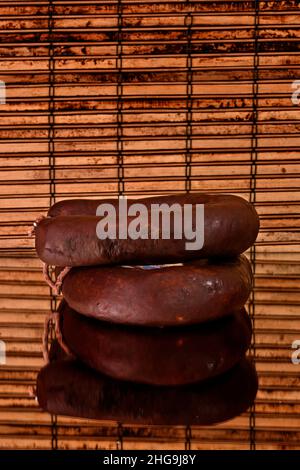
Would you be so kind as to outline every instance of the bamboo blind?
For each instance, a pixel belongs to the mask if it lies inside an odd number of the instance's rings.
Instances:
[[[300,449],[300,367],[291,363],[291,342],[300,338],[299,131],[299,107],[291,102],[293,80],[299,79],[300,0],[259,1],[194,0],[28,1],[0,1],[1,80],[6,83],[7,103],[0,105],[1,211],[0,237],[1,295],[0,333],[7,346],[7,364],[0,366],[0,448],[65,448],[184,449]],[[40,340],[44,315],[57,304],[42,279],[40,262],[35,257],[33,242],[26,234],[31,222],[54,202],[65,198],[159,194],[187,191],[213,191],[239,194],[255,204],[261,218],[261,231],[255,248],[249,253],[255,273],[255,287],[248,309],[256,324],[252,349],[261,381],[255,406],[249,412],[226,423],[207,428],[149,427],[57,417],[41,412],[28,390],[42,364]]]

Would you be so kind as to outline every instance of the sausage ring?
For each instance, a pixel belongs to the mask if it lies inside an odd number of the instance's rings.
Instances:
[[[49,265],[68,267],[110,264],[132,264],[175,263],[198,258],[217,257],[227,258],[241,254],[253,244],[258,234],[259,220],[254,207],[242,198],[231,195],[216,195],[204,194],[193,194],[153,197],[128,202],[128,208],[132,208],[135,203],[143,204],[150,219],[146,218],[141,227],[143,235],[134,239],[127,230],[131,223],[135,223],[136,217],[129,215],[129,210],[123,219],[117,209],[115,220],[111,222],[112,232],[107,238],[99,238],[98,226],[103,223],[105,217],[96,216],[96,209],[100,203],[111,204],[113,208],[118,208],[118,200],[86,201],[64,201],[53,206],[49,211],[49,217],[42,219],[35,228],[36,250],[41,260]],[[191,232],[182,231],[178,234],[173,223],[169,223],[170,233],[164,238],[164,231],[160,219],[156,219],[156,224],[152,225],[154,218],[151,211],[154,204],[159,205],[163,204],[170,208],[172,204],[176,205],[181,226],[189,221]],[[203,224],[197,224],[197,206],[204,204]],[[188,218],[182,217],[187,205],[191,207]],[[191,242],[190,234],[195,232],[195,241]],[[196,239],[201,232],[205,238],[199,235],[199,245]]]
[[[198,323],[216,319],[242,308],[246,302],[251,290],[252,282],[252,277],[250,264],[244,255],[238,258],[225,262],[201,260],[186,263],[182,265],[161,266],[156,268],[146,269],[139,267],[110,266],[98,267],[72,268],[64,278],[62,286],[62,293],[68,304],[78,312],[98,319],[117,323],[150,326],[171,326]]]

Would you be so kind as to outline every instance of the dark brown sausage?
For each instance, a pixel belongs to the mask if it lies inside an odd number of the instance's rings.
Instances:
[[[223,373],[239,361],[249,347],[251,338],[251,324],[248,316],[244,309],[221,320],[204,324],[196,327],[175,329],[141,328],[118,326],[85,317],[73,311],[63,302],[60,309],[61,313],[60,328],[64,342],[75,356],[92,368],[113,377],[118,379],[157,385],[174,385],[190,383],[208,379]]]
[[[161,387],[117,381],[89,369],[75,360],[62,360],[49,364],[40,371],[37,380],[37,393],[39,405],[49,413],[90,419],[119,421],[125,424],[166,425],[209,425],[231,419],[245,411],[254,401],[257,390],[257,377],[254,367],[244,358],[238,365],[225,374],[206,383],[177,387]]]
[[[57,202],[53,205],[52,205],[48,211],[48,217],[66,216],[79,215],[89,215],[94,216],[96,215],[97,207],[102,203],[108,203],[112,204],[116,208],[118,205],[118,198],[111,199],[111,198],[103,199],[70,199]],[[129,204],[134,200],[128,199]]]
[[[140,267],[97,267],[73,268],[64,279],[62,287],[62,293],[68,304],[75,310],[85,315],[103,320],[117,323],[150,326],[171,326],[198,323],[219,318],[224,316],[243,307],[250,293],[252,282],[252,277],[250,264],[244,255],[236,259],[227,262],[200,260],[189,262],[183,265],[147,270]]]
[[[80,266],[127,263],[132,264],[175,263],[197,258],[218,257],[232,257],[240,254],[250,247],[255,241],[259,227],[259,221],[255,208],[243,199],[233,195],[215,195],[200,194],[196,195],[184,195],[160,197],[156,202],[169,204],[175,202],[181,205],[186,204],[193,204],[195,214],[195,204],[204,203],[204,246],[200,249],[186,250],[187,238],[176,239],[171,229],[171,239],[162,239],[160,232],[158,240],[150,238],[150,226],[145,227],[149,235],[149,239],[110,239],[100,240],[96,234],[96,227],[101,218],[91,215],[61,215],[44,219],[36,226],[36,250],[38,255],[46,264],[58,266]],[[71,210],[72,204],[64,203],[69,209],[69,213],[79,210],[87,204],[87,209],[91,210],[93,204],[98,205],[101,201],[83,203]],[[152,203],[145,199],[136,202],[143,202],[147,207]],[[59,213],[54,206],[50,213]],[[119,226],[117,222],[116,227],[117,237],[119,232]],[[131,217],[127,221],[128,225],[135,217]]]
[[[175,203],[184,204],[221,204],[225,202],[227,204],[237,203],[247,205],[251,205],[245,200],[237,196],[229,194],[197,193],[179,193],[177,194],[173,194],[156,196],[144,197],[135,199],[129,198],[127,200],[128,206],[135,203],[144,203],[148,209],[151,204],[157,204],[164,203],[171,205]],[[108,198],[106,199],[69,199],[60,201],[51,206],[47,215],[50,217],[80,215],[88,215],[95,216],[99,204],[106,203],[110,203],[117,209],[119,203],[118,198]]]

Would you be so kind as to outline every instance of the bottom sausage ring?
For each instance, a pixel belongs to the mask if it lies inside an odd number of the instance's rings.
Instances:
[[[252,276],[250,264],[244,255],[230,261],[204,260],[198,260],[180,265],[163,266],[150,269],[139,267],[122,267],[124,266],[74,268],[65,276],[62,286],[62,294],[70,306],[79,313],[107,321],[124,324],[151,326],[172,326],[199,323],[223,317],[229,313],[241,309],[246,302],[252,288]]]

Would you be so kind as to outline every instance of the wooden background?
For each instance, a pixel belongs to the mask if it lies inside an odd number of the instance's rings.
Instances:
[[[0,448],[113,448],[182,449],[190,444],[193,449],[300,449],[300,366],[291,363],[292,341],[300,339],[299,130],[299,107],[291,101],[293,82],[300,78],[300,0],[256,1],[113,0],[109,1],[0,1],[0,79],[6,83],[7,103],[0,106],[0,201],[1,207],[0,240],[0,334],[7,346],[7,364],[0,367]],[[256,247],[249,253],[256,276],[254,291],[248,309],[255,322],[255,342],[252,346],[260,378],[260,389],[254,410],[229,422],[208,428],[195,427],[190,431],[182,427],[142,427],[53,417],[40,411],[34,399],[29,396],[28,387],[34,384],[37,371],[41,366],[41,337],[44,315],[57,306],[42,278],[40,262],[35,257],[33,241],[25,235],[33,220],[55,201],[66,198],[126,194],[131,196],[203,190],[238,194],[255,204],[261,218],[261,230]]]

